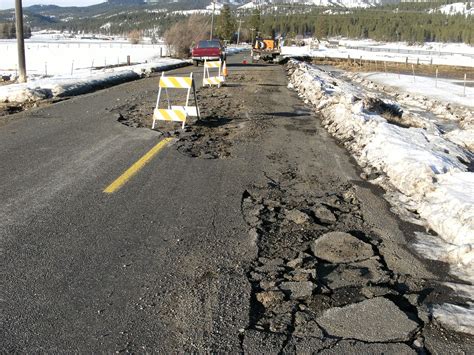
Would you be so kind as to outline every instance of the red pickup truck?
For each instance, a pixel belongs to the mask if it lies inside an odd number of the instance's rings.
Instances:
[[[218,60],[220,59],[224,61],[226,57],[225,49],[219,40],[203,40],[198,42],[198,43],[192,50],[192,58],[194,65],[198,66],[200,62],[204,62],[204,60]]]

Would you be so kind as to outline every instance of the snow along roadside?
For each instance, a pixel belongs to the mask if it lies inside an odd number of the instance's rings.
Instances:
[[[55,97],[63,97],[74,96],[94,91],[101,88],[108,87],[129,81],[135,80],[148,75],[152,72],[167,70],[189,63],[183,60],[165,58],[155,62],[103,70],[92,74],[88,73],[78,76],[60,76],[35,80],[25,83],[8,85],[0,87],[0,103],[19,103],[32,102]]]
[[[468,171],[467,166],[461,161],[468,162],[469,158],[465,150],[442,137],[439,133],[421,128],[405,127],[395,124],[384,110],[392,110],[391,114],[396,114],[398,107],[396,103],[383,103],[372,100],[361,90],[311,65],[293,60],[288,65],[290,80],[289,87],[293,87],[306,102],[311,103],[322,116],[322,123],[331,134],[343,142],[347,149],[353,154],[359,165],[368,173],[380,177],[371,181],[381,185],[389,191],[394,191],[399,200],[394,203],[419,214],[421,222],[436,232],[442,240],[433,235],[423,234],[425,250],[430,247],[431,239],[436,240],[436,250],[431,254],[452,265],[452,271],[472,285],[474,272],[474,173]],[[436,307],[434,316],[447,325],[466,332],[474,332],[474,328],[466,330],[456,319],[465,319],[466,314],[472,317],[473,311],[469,308],[456,309],[447,304]]]

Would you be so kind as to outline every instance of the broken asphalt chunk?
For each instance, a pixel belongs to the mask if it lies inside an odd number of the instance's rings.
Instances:
[[[321,316],[316,319],[317,323],[330,335],[343,338],[355,339],[367,342],[394,342],[398,341],[403,342],[409,340],[419,327],[418,323],[412,320],[391,301],[382,297],[379,297],[346,306],[328,309]]]
[[[374,254],[372,246],[347,233],[341,232],[329,232],[320,237],[311,244],[311,249],[316,257],[331,263],[348,263],[367,259],[373,256]]]
[[[306,298],[311,297],[313,291],[315,286],[312,282],[308,281],[293,282],[282,282],[279,287],[283,291],[288,294],[291,299],[302,299]]]

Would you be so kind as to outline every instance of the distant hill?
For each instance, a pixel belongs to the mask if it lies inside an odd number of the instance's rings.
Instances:
[[[112,5],[138,5],[143,4],[146,2],[143,0],[108,0],[107,2]]]
[[[435,39],[474,42],[474,32],[472,24],[466,25],[471,20],[469,16],[472,12],[471,4],[453,4],[455,0],[443,0],[443,2],[409,2],[397,0],[253,0],[225,0],[218,3],[227,3],[245,19],[250,17],[255,8],[261,9],[262,21],[262,29],[267,32],[273,29],[282,33],[311,35],[322,29],[329,35],[351,35],[356,38],[376,38],[381,39],[404,38],[409,41],[419,41]],[[37,5],[24,8],[25,24],[35,30],[51,29],[63,31],[112,35],[125,35],[134,30],[143,30],[145,34],[161,36],[171,25],[202,9],[209,6],[211,0],[112,0],[100,4],[84,7],[63,7],[52,5]],[[14,22],[15,12],[11,9],[0,11],[0,24]],[[446,26],[446,14],[461,13],[465,15],[464,19],[454,19]],[[377,13],[377,18],[371,15]],[[423,25],[418,24],[423,19]]]

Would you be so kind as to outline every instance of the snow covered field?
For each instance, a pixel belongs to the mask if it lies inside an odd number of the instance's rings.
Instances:
[[[326,42],[320,43],[318,48],[312,48],[310,44],[301,47],[293,46],[282,46],[282,54],[289,56],[307,56],[324,58],[324,57],[344,59],[371,60],[392,62],[409,63],[474,67],[474,47],[468,45],[462,44],[425,43],[424,45],[410,46],[403,42],[399,42],[383,43],[370,40],[338,40],[339,45],[331,45]]]
[[[123,39],[107,40],[95,39],[90,36],[86,39],[76,38],[68,38],[67,34],[61,34],[57,32],[47,33],[41,32],[33,35],[30,39],[26,40],[26,61],[28,84],[13,84],[0,86],[0,102],[13,102],[18,103],[29,102],[55,97],[75,95],[91,91],[98,87],[108,86],[127,81],[136,79],[145,74],[183,63],[179,60],[160,57],[166,54],[166,47],[162,45],[141,44],[133,45]],[[2,54],[0,61],[0,75],[11,75],[13,81],[17,74],[17,49],[15,40],[0,40],[0,50]],[[128,54],[132,65],[126,66]],[[121,64],[115,68],[110,67]]]
[[[474,14],[474,2],[456,2],[458,3],[454,3],[441,6],[439,8],[428,11],[431,13],[439,12],[448,15],[452,15],[461,14],[467,16],[473,16]]]
[[[408,112],[398,102],[379,99],[374,93],[338,78],[309,64],[292,61],[290,65],[290,87],[295,88],[305,101],[312,104],[323,115],[323,123],[330,133],[343,142],[369,176],[376,176],[371,181],[385,187],[391,203],[399,210],[415,212],[416,221],[437,233],[437,235],[425,233],[419,235],[417,249],[425,257],[436,258],[451,264],[453,273],[470,283],[474,282],[474,173],[468,171],[468,165],[473,159],[472,152],[450,140],[437,125],[421,116]],[[473,310],[451,305],[440,305],[436,310],[434,316],[447,325],[460,329],[466,325],[466,319],[472,319]],[[468,117],[464,117],[467,126],[472,127],[474,112],[468,109]],[[459,126],[460,132],[465,130]]]
[[[438,79],[426,77],[418,76],[414,78],[410,75],[399,75],[391,73],[360,73],[359,76],[377,83],[395,88],[401,91],[430,97],[445,103],[467,106],[474,108],[474,87],[468,86],[471,81],[466,81],[467,85],[465,88],[462,80],[456,80]]]
[[[171,66],[182,64],[186,61],[161,57],[167,54],[167,47],[163,45],[141,44],[133,45],[122,39],[111,41],[106,41],[98,39],[88,39],[68,38],[58,33],[37,33],[30,39],[26,41],[26,59],[28,83],[0,86],[0,102],[13,102],[17,103],[32,102],[53,97],[69,96],[76,95],[91,91],[98,87],[108,86],[136,79],[153,71],[163,70]],[[12,75],[13,80],[17,74],[16,66],[17,61],[16,42],[12,40],[0,40],[0,50],[3,55],[0,60],[0,75]],[[229,46],[227,50],[228,56],[246,50],[247,46]],[[127,56],[130,56],[132,65],[127,66]]]
[[[89,72],[94,68],[123,64],[127,63],[127,57],[129,55],[132,63],[146,63],[167,55],[166,45],[139,44],[133,45],[124,41],[76,40],[69,40],[49,38],[38,39],[34,36],[25,42],[27,72],[29,77],[60,75],[83,76],[83,72]],[[15,40],[0,40],[0,51],[2,55],[0,59],[0,75],[17,74],[17,48]]]

